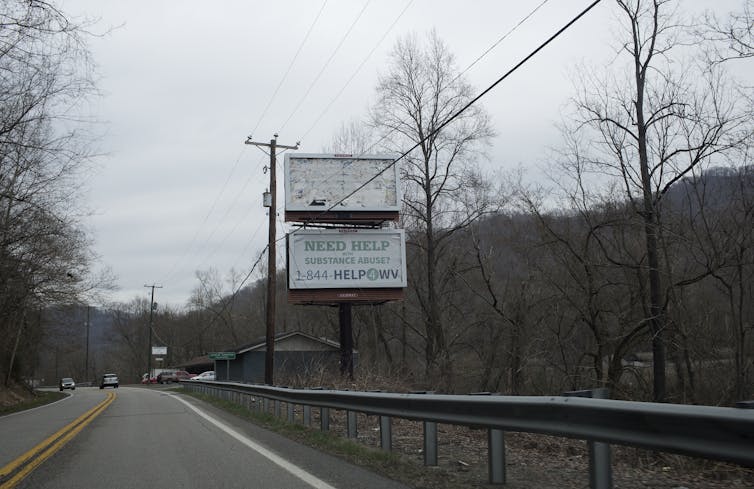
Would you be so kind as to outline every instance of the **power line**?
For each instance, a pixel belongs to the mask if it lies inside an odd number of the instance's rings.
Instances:
[[[246,222],[248,217],[254,209],[253,207],[249,206],[247,212],[241,220],[237,221],[233,228],[228,231],[218,245],[208,253],[197,268],[200,269],[207,264],[224,245],[228,240],[236,231],[242,223]],[[262,219],[249,240],[249,244],[253,241],[264,222]]]
[[[371,0],[367,0],[361,10],[353,21],[348,29],[326,62],[325,62],[320,71],[311,83],[305,93],[301,98],[293,110],[282,125],[278,131],[279,133],[283,131],[287,124],[299,109],[308,96],[314,86],[320,78],[348,37],[368,6]]]
[[[500,43],[506,39],[517,30],[550,0],[544,0],[520,20],[508,31],[497,40],[480,55],[460,72],[441,89],[443,89],[453,83],[496,48]],[[341,90],[314,122],[301,139],[302,141],[309,134],[335,101],[342,93],[350,82],[355,76],[377,47],[384,39],[395,24],[406,11],[413,1],[413,0],[406,6],[383,36],[378,43],[364,60]],[[391,129],[372,144],[357,157],[368,154],[383,141],[395,132],[395,129]]]
[[[513,33],[531,17],[550,0],[544,0],[532,10],[507,32],[494,43],[470,64],[453,79],[450,83],[456,81],[461,76],[467,72],[477,63],[499,45],[499,44]]]
[[[289,74],[294,64],[306,43],[309,37],[327,4],[327,0],[325,0],[315,18],[311,24],[306,34],[302,40],[287,69],[277,86],[273,94],[264,109],[252,131],[253,135],[255,133],[272,104],[284,82]]]
[[[191,251],[201,231],[202,231],[210,216],[214,211],[218,203],[224,194],[231,179],[235,172],[246,149],[245,146],[240,152],[227,177],[225,180],[221,189],[214,200],[210,208],[198,226],[190,242],[168,270],[162,282],[166,283],[175,276],[175,274],[186,259]]]
[[[569,28],[582,17],[598,4],[602,1],[596,0],[567,23],[509,70],[483,91],[452,115],[426,136],[400,155],[390,164],[370,178],[354,190],[334,203],[328,208],[322,211],[319,215],[324,215],[365,187],[389,169],[393,167],[397,162],[404,158],[423,143],[435,135],[508,77],[516,71]]]
[[[251,174],[240,189],[236,194],[235,197],[226,209],[224,214],[217,220],[216,225],[201,245],[197,248],[197,252],[205,247],[210,241],[218,230],[220,226],[225,220],[241,198],[241,196],[245,194],[246,190],[253,179],[255,175]],[[232,229],[227,233],[218,245],[205,254],[205,258],[201,262],[200,267],[204,265],[225,243],[230,236],[236,230],[253,209],[250,205],[247,211],[242,219],[236,222]],[[261,163],[261,159],[257,164],[257,166]]]
[[[229,299],[224,302],[220,311],[216,313],[207,326],[203,328],[182,345],[184,347],[199,336],[211,328],[215,323],[218,317],[220,317],[226,310],[229,304],[232,304],[236,296],[244,286],[266,253],[268,246],[265,246],[261,252],[245,277],[231,295]],[[209,310],[209,306],[204,308]]]
[[[371,50],[362,61],[339,91],[331,100],[304,135],[306,137],[342,94],[374,53],[407,10],[413,4],[413,0],[411,0],[401,11]],[[465,73],[486,56],[538,11],[542,7],[550,0],[544,0],[539,4],[455,77],[449,83],[453,82]],[[255,131],[274,100],[278,92],[288,75],[326,6],[328,0],[325,0],[301,43],[299,47],[255,127]],[[202,228],[215,209],[238,165],[241,156],[240,154],[221,190],[188,246],[180,261],[184,261],[195,243]],[[333,58],[360,18],[370,2],[367,2],[362,9],[318,75],[312,83],[296,109],[286,120],[286,124],[298,109],[304,100]],[[366,150],[365,154],[377,146],[394,131],[390,131],[373,144]],[[197,249],[202,249],[217,230],[217,225],[210,235]],[[174,263],[165,279],[173,276],[178,263]],[[209,253],[203,262],[204,263],[218,251],[216,247],[215,250]],[[237,195],[234,204],[239,199]],[[228,208],[225,217],[230,212]],[[231,233],[239,226],[236,225]],[[228,234],[223,242],[227,241]]]
[[[186,259],[197,239],[199,234],[206,223],[209,217],[214,211],[217,204],[224,193],[240,161],[241,157],[246,150],[244,146],[224,183],[220,192],[214,201],[209,211],[205,216],[181,257],[172,265],[163,282],[173,277],[179,264]],[[324,0],[318,12],[301,42],[288,67],[258,120],[252,132],[252,135],[261,123],[264,117],[271,106],[279,91],[285,81],[303,48],[308,40],[312,32],[327,4],[328,0]],[[217,226],[210,235],[199,248],[202,248],[216,232]],[[225,215],[227,216],[229,209]]]
[[[378,48],[395,26],[400,19],[412,4],[414,0],[410,0],[409,2],[394,20],[371,50],[354,71],[350,77],[315,120],[310,127],[304,134],[301,139],[302,141],[310,133],[320,120],[330,109],[337,99],[338,99]]]

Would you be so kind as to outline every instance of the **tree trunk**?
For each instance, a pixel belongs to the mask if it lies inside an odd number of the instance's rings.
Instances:
[[[5,380],[5,386],[9,387],[12,376],[15,358],[22,334],[25,324],[25,313],[22,313],[22,315],[20,323],[10,358],[10,362],[9,366],[8,373]]]
[[[646,253],[648,265],[649,295],[650,306],[649,315],[653,360],[653,397],[655,402],[664,402],[666,397],[664,328],[665,324],[662,308],[662,298],[661,281],[659,265],[658,225],[650,172],[647,142],[647,125],[644,113],[645,69],[641,64],[639,56],[640,49],[637,44],[635,51],[636,100],[635,104],[638,135],[638,151],[643,193],[642,198]]]

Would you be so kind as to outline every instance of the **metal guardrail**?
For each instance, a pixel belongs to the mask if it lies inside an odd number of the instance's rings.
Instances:
[[[377,392],[340,391],[316,389],[294,389],[227,382],[206,382],[188,381],[181,384],[189,389],[218,397],[269,412],[269,400],[273,401],[276,416],[280,416],[280,402],[288,403],[288,419],[293,422],[293,405],[304,405],[304,418],[312,406],[321,408],[321,430],[329,430],[329,409],[343,410],[348,413],[347,431],[349,437],[356,437],[356,412],[380,416],[381,446],[389,451],[391,444],[391,417],[420,421],[424,423],[424,465],[437,465],[437,423],[483,427],[488,429],[489,482],[493,484],[505,483],[505,458],[504,431],[535,433],[586,440],[598,446],[606,444],[626,445],[723,461],[754,467],[754,410],[747,409],[650,403],[579,397],[586,394],[579,391],[566,396],[536,396],[405,394]],[[609,451],[600,450],[591,458],[590,486],[601,489],[611,487]]]

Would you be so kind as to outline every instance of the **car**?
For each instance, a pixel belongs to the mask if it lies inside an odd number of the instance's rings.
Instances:
[[[109,386],[114,388],[118,388],[119,384],[119,380],[117,374],[111,373],[107,373],[102,376],[102,379],[100,385],[100,389]]]
[[[141,379],[141,383],[144,384],[152,384],[157,383],[157,381],[156,377],[149,377],[149,374],[146,373],[142,375]]]
[[[191,378],[191,374],[184,370],[167,370],[160,373],[157,377],[157,382],[161,384],[177,382],[184,380],[188,380]]]
[[[175,371],[171,370],[162,370],[156,377],[156,379],[157,383],[162,384],[170,382],[173,380]]]
[[[59,383],[59,387],[60,391],[64,391],[62,390],[67,389],[75,390],[76,385],[75,384],[74,380],[71,378],[62,378]]]
[[[214,381],[215,379],[215,371],[205,371],[200,374],[193,377],[189,380],[202,381]]]

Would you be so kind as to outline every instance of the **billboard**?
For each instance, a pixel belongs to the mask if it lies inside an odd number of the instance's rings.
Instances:
[[[398,169],[393,156],[375,155],[364,155],[360,156],[327,154],[285,154],[285,212],[355,212],[374,211],[399,213],[401,200]]]
[[[406,269],[405,235],[403,230],[383,229],[301,229],[288,234],[288,289],[319,289],[386,288],[402,288],[407,286]]]

